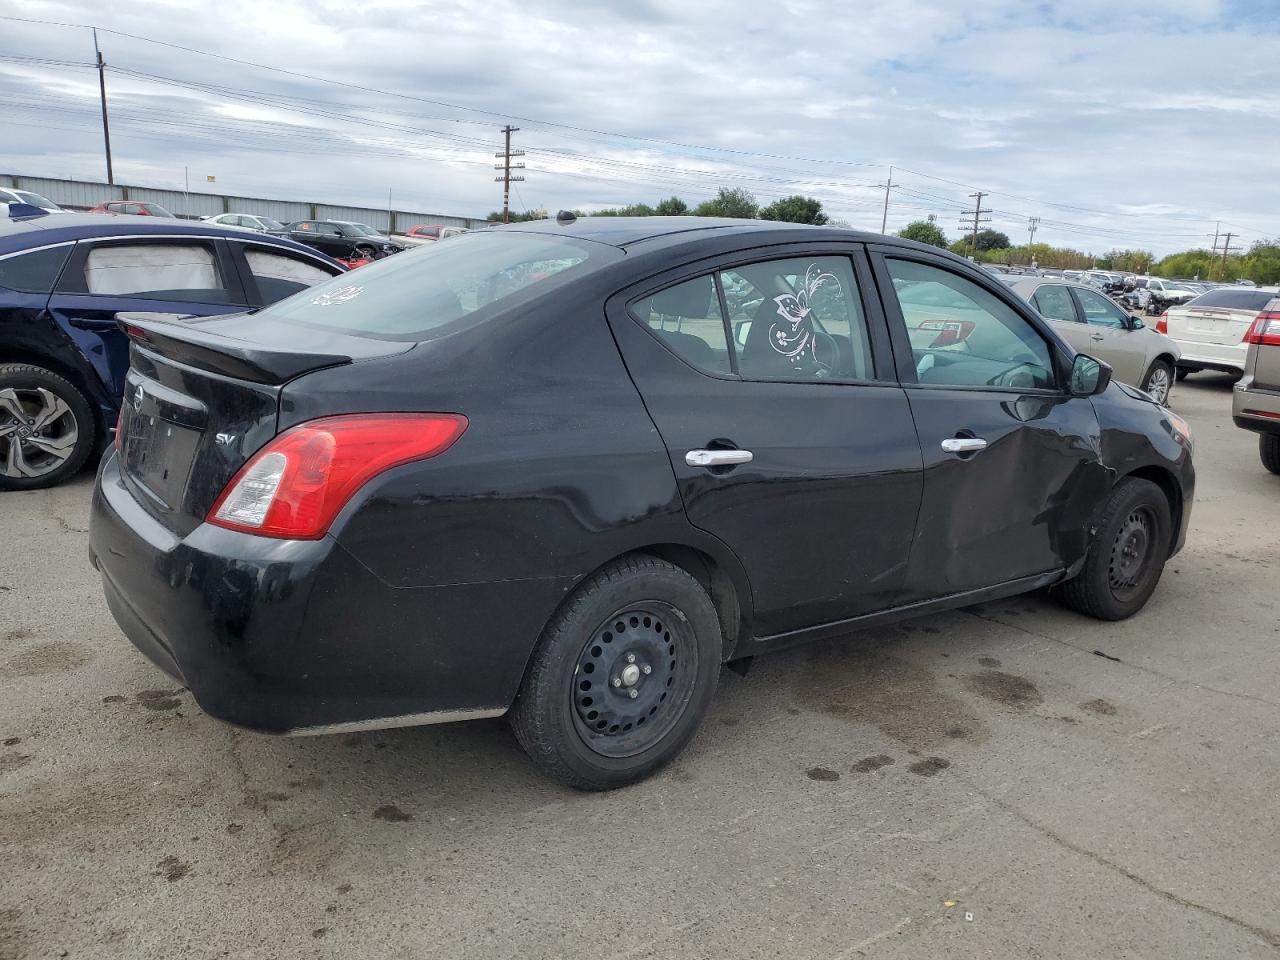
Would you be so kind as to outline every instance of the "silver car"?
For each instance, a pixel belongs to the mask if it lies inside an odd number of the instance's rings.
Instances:
[[[232,213],[225,213],[214,216],[200,218],[206,222],[217,225],[244,229],[263,233],[283,230],[283,226],[280,222],[264,216]]]
[[[1251,323],[1243,338],[1247,351],[1242,379],[1235,385],[1233,393],[1233,418],[1236,425],[1260,434],[1260,454],[1263,465],[1272,473],[1280,475],[1280,297],[1275,297],[1266,303]]]
[[[1103,294],[1086,284],[1040,277],[1008,278],[1010,287],[1035,307],[1067,342],[1078,351],[1105,361],[1113,368],[1115,378],[1145,391],[1161,403],[1167,405],[1179,356],[1178,346],[1168,337],[1144,325]]]

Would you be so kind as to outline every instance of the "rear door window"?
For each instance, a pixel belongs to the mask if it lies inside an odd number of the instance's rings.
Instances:
[[[385,258],[316,286],[305,296],[292,297],[263,310],[263,316],[353,334],[393,340],[426,340],[494,316],[507,306],[556,289],[623,256],[615,248],[602,244],[534,233],[509,232],[471,232],[447,244],[428,244],[409,254]]]
[[[1037,288],[1032,299],[1033,304],[1042,315],[1053,320],[1076,322],[1078,319],[1073,301],[1068,290],[1065,286],[1054,284],[1046,284]]]
[[[83,279],[84,291],[92,295],[221,304],[231,302],[213,245],[185,242],[164,243],[163,242],[107,244],[91,248],[85,258]]]

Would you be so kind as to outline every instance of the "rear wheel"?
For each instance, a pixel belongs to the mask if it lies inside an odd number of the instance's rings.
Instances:
[[[36,489],[56,485],[76,473],[85,463],[93,449],[96,433],[94,417],[88,401],[77,388],[64,378],[46,369],[26,364],[0,365],[0,490]]]
[[[715,607],[698,582],[683,569],[653,557],[638,555],[617,560],[581,585],[547,627],[534,654],[510,716],[516,739],[539,767],[569,785],[582,790],[609,790],[641,780],[675,757],[696,731],[715,691],[720,665],[721,635]]]
[[[1093,537],[1083,568],[1075,577],[1062,585],[1061,596],[1068,605],[1079,611],[1103,620],[1123,620],[1142,609],[1158,583],[1168,556],[1172,533],[1171,511],[1164,492],[1151,481],[1127,477],[1119,483],[1099,508],[1090,524]]]
[[[1262,434],[1260,438],[1259,448],[1261,460],[1265,468],[1274,474],[1280,475],[1280,435],[1270,434]]]
[[[1143,380],[1141,388],[1155,399],[1162,405],[1168,405],[1173,378],[1173,371],[1171,365],[1166,361],[1157,359],[1152,364]]]

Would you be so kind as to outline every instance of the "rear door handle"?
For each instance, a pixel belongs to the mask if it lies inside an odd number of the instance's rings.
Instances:
[[[750,463],[753,459],[753,453],[747,450],[737,449],[697,449],[686,452],[685,463],[690,466],[703,467],[729,466]]]
[[[943,439],[940,444],[943,451],[949,453],[969,453],[981,451],[987,447],[987,440],[980,438],[971,438],[958,437]]]

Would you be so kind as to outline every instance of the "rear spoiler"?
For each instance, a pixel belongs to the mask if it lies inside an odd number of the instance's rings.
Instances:
[[[128,312],[116,314],[119,326],[137,346],[183,364],[238,379],[270,385],[279,385],[305,373],[320,369],[353,363],[353,357],[346,355],[272,349],[237,338],[208,332],[183,322],[192,315],[148,312]]]

